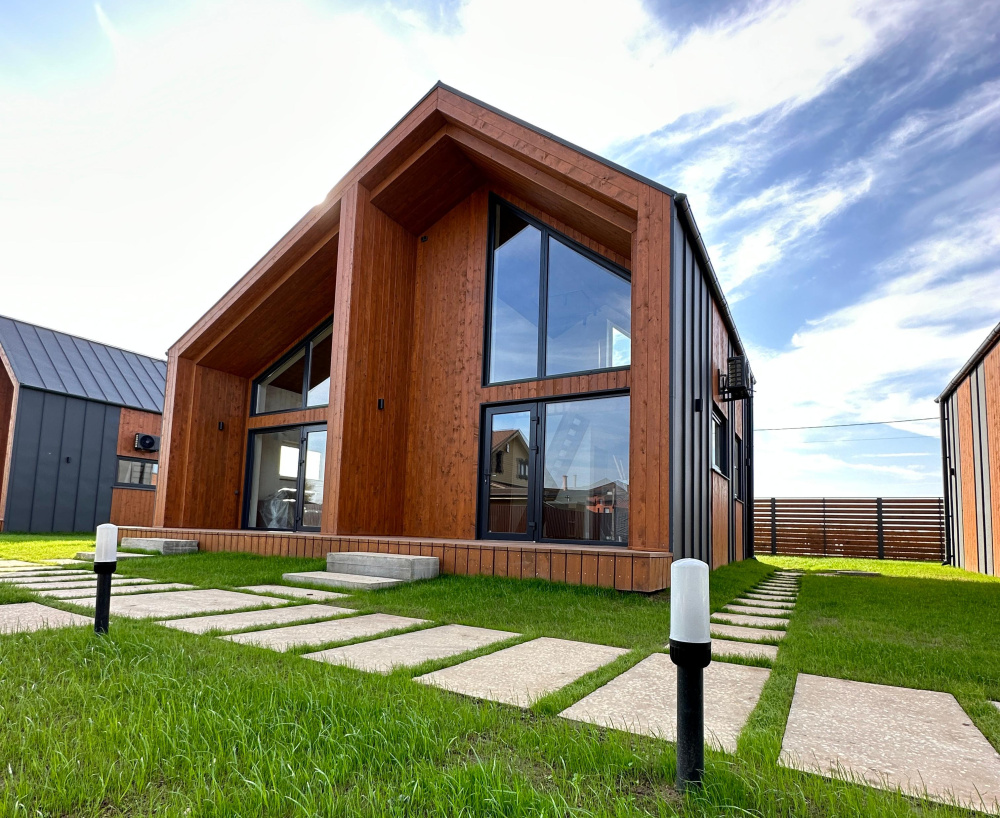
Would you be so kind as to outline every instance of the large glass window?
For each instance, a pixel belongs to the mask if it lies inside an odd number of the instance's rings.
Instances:
[[[629,396],[617,396],[525,403],[487,408],[484,413],[480,534],[486,538],[627,544],[629,528]]]
[[[629,479],[629,397],[617,397],[548,403],[545,407],[545,435],[543,459],[544,481],[542,515],[542,536],[547,539],[592,540],[626,543],[628,539]]]
[[[326,429],[320,425],[254,432],[251,440],[250,461],[250,481],[246,524],[248,528],[288,530],[320,528],[323,504],[326,443]]]
[[[487,380],[492,383],[521,380],[629,366],[631,341],[631,287],[629,273],[506,204],[494,199],[491,210],[493,243],[491,265],[487,355]]]
[[[327,324],[311,335],[256,381],[254,387],[253,415],[296,410],[329,404],[329,394],[332,347],[332,326]]]

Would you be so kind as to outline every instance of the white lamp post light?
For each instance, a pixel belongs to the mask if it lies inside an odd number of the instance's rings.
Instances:
[[[709,570],[706,563],[695,559],[683,559],[671,563],[670,645],[670,658],[677,667],[677,783],[680,791],[700,787],[704,771],[704,687],[703,670],[711,661],[710,613],[709,596]]]
[[[111,524],[102,524],[97,527],[94,566],[94,570],[97,575],[97,585],[95,605],[95,633],[104,634],[108,633],[111,592],[111,580],[117,565],[118,526]]]

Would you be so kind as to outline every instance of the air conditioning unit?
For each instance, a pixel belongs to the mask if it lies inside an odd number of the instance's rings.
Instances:
[[[159,451],[160,445],[160,436],[139,433],[135,435],[134,446],[135,450],[146,452],[155,452]]]
[[[729,400],[737,400],[752,397],[753,385],[753,378],[746,356],[730,356],[727,362],[727,372],[721,376],[720,392]]]

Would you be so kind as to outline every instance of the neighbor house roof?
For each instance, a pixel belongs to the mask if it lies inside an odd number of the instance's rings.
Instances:
[[[959,385],[969,374],[986,356],[1000,340],[1000,323],[998,323],[984,340],[966,363],[951,380],[935,401],[940,402],[950,396]]]
[[[0,344],[14,376],[20,386],[152,412],[162,413],[163,409],[167,362],[13,319],[0,316]]]

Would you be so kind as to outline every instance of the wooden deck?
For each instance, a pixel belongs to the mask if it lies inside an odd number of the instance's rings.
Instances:
[[[517,542],[386,537],[352,537],[305,533],[177,528],[120,527],[119,537],[161,537],[179,539],[197,539],[203,552],[234,551],[269,556],[323,558],[329,552],[364,551],[438,556],[442,573],[543,579],[556,582],[615,588],[623,591],[654,592],[669,586],[671,553],[639,551],[618,546],[584,547]]]

